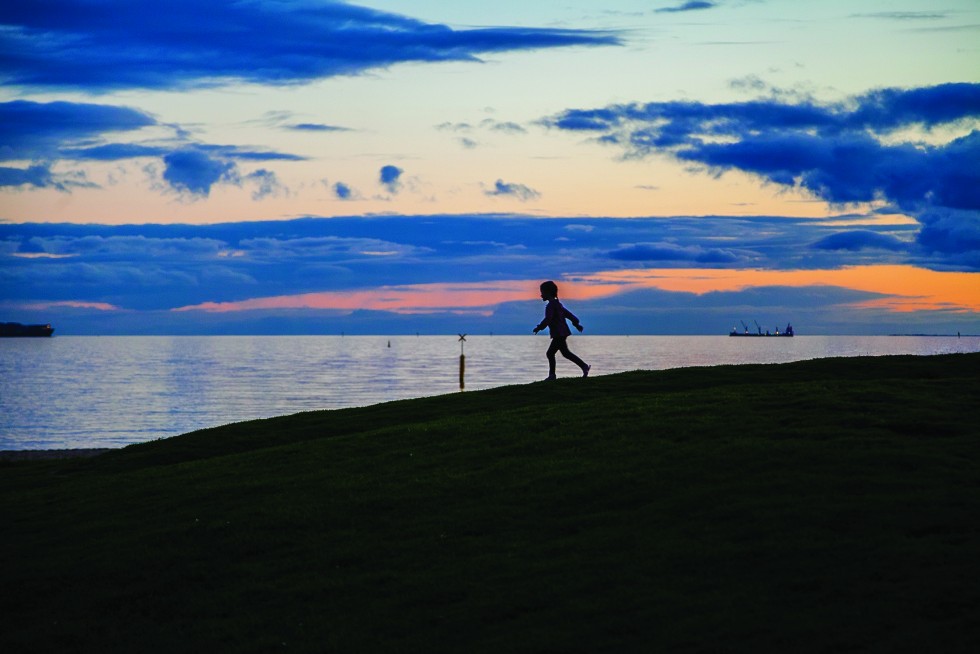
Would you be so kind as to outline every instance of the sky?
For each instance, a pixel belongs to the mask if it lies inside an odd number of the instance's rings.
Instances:
[[[590,334],[723,334],[743,321],[774,330],[792,322],[797,334],[980,333],[980,4],[975,0],[675,0],[407,1],[242,0],[228,1],[37,0],[0,6],[0,321],[53,323],[59,334],[266,334],[529,333],[542,316],[539,283],[551,278]]]

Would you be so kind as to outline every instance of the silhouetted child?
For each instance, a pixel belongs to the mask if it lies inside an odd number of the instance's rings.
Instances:
[[[547,326],[550,330],[551,342],[546,354],[549,364],[549,373],[548,380],[556,380],[556,353],[560,352],[564,357],[577,365],[582,369],[583,377],[587,377],[591,367],[569,350],[566,341],[571,332],[565,319],[569,319],[580,333],[584,330],[578,318],[562,305],[558,299],[558,286],[552,281],[546,281],[540,285],[541,295],[542,300],[548,302],[546,309],[544,320],[534,328],[533,332],[536,334]]]

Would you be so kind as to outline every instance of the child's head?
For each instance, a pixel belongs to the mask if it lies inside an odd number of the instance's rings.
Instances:
[[[542,299],[547,300],[558,297],[558,288],[555,282],[549,280],[542,283],[540,286],[541,295]]]

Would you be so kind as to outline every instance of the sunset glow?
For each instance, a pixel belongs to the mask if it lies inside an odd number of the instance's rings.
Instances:
[[[309,309],[346,311],[363,310],[386,311],[399,314],[429,313],[443,311],[459,314],[473,313],[489,315],[495,307],[507,302],[521,302],[537,296],[539,281],[508,281],[504,282],[449,284],[426,284],[382,288],[353,292],[330,292],[250,299],[236,302],[212,303],[177,308],[173,311],[194,311],[224,312],[269,309]],[[571,299],[595,299],[615,294],[622,286],[606,285],[568,284],[562,296]]]
[[[561,283],[561,298],[572,301],[596,300],[643,288],[699,295],[777,286],[790,287],[830,286],[878,294],[886,297],[852,303],[853,308],[878,308],[897,313],[928,311],[980,312],[980,291],[975,274],[930,271],[910,266],[861,266],[834,270],[787,271],[683,269],[657,270],[619,270],[578,277]],[[490,315],[500,304],[533,300],[538,293],[536,280],[456,284],[426,284],[384,287],[354,292],[329,292],[258,298],[222,303],[209,302],[173,309],[179,311],[229,312],[279,309],[310,309],[346,312],[368,310],[407,314],[441,312]]]
[[[961,312],[980,312],[980,281],[975,273],[941,272],[908,266],[856,266],[833,270],[777,271],[755,270],[715,270],[693,269],[649,270],[625,270],[601,273],[584,277],[579,281],[617,284],[619,289],[630,287],[657,288],[663,290],[701,295],[721,291],[741,291],[751,288],[779,286],[796,287],[831,286],[885,295],[889,297],[853,303],[854,308],[881,308],[896,312],[951,310]]]

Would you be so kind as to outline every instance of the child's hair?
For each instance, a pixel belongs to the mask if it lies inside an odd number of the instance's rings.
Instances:
[[[549,280],[544,282],[540,286],[541,292],[549,296],[558,297],[558,288],[555,282]]]

